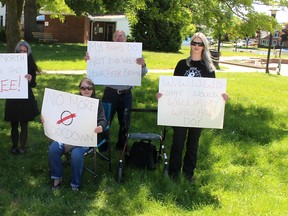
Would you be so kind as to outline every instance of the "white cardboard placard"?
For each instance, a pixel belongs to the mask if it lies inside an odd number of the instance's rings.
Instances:
[[[226,92],[226,79],[210,78],[197,78],[174,76],[161,76],[159,80],[159,92],[163,94],[158,101],[158,125],[176,126],[183,127],[217,128],[222,130],[223,125],[225,102],[221,95]]]
[[[27,54],[25,53],[11,53],[7,54],[0,54],[0,98],[13,99],[11,98],[18,99],[27,99],[28,97],[28,82],[25,76],[28,72],[27,61]]]
[[[88,45],[87,50],[89,54],[90,60],[87,61],[87,77],[93,80],[94,83],[100,85],[122,85],[141,86],[141,65],[136,63],[136,59],[142,57],[142,43],[118,42],[108,42],[92,41],[88,41]]]
[[[44,131],[45,135],[51,139],[55,140],[59,142],[71,145],[80,146],[97,146],[97,134],[93,131],[97,126],[97,120],[99,100],[94,98],[77,95],[55,90],[47,88],[45,89],[42,107],[42,116],[44,120]]]

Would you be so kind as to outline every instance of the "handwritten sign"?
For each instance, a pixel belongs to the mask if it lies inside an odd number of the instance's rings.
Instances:
[[[226,92],[226,81],[225,79],[181,77],[175,76],[161,76],[159,82],[159,92],[163,94],[158,101],[158,125],[162,125],[186,127],[215,128],[223,128],[223,123],[225,103],[221,95],[221,94]]]
[[[28,72],[27,61],[27,54],[25,53],[11,53],[9,54],[0,54],[0,98],[11,98],[9,99],[16,98],[24,98],[22,99],[28,98],[28,82],[25,76]]]
[[[78,146],[96,146],[97,142],[97,134],[93,132],[97,125],[97,119],[99,100],[94,98],[87,97],[63,92],[47,88],[45,88],[44,97],[42,107],[42,116],[44,120],[44,131],[45,135],[51,139],[55,140],[62,143]]]
[[[136,63],[136,59],[142,57],[142,43],[116,42],[105,42],[89,41],[87,50],[89,53],[90,59],[87,63],[87,77],[93,80],[94,84],[105,85],[126,85],[141,86],[141,65]]]

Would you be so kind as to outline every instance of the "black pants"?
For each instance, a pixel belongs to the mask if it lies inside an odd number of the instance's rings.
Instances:
[[[20,136],[20,147],[23,151],[26,146],[27,139],[28,135],[28,121],[22,122],[17,121],[13,121],[12,123],[11,121],[11,137],[13,145],[12,148],[18,148],[19,138],[19,130],[18,132],[19,122],[20,124],[20,129],[21,127]]]
[[[106,87],[104,91],[104,94],[102,100],[104,102],[110,103],[112,104],[111,111],[110,124],[112,124],[113,118],[117,111],[118,120],[119,124],[118,139],[116,146],[120,147],[121,149],[124,145],[126,138],[127,132],[129,128],[130,122],[130,114],[127,116],[124,115],[125,111],[126,108],[131,109],[132,107],[132,95],[131,91],[130,91],[126,93],[120,93],[122,94],[117,93],[117,90],[112,89],[108,87]]]
[[[181,171],[182,163],[182,154],[186,137],[187,136],[186,147],[186,150],[183,163],[183,171],[184,175],[188,178],[192,178],[192,177],[194,173],[194,169],[196,168],[197,158],[199,139],[201,134],[202,128],[193,128],[177,127],[173,127],[173,142],[171,148],[169,163],[169,175],[172,177],[177,177]],[[188,133],[188,137],[187,135],[187,131]]]

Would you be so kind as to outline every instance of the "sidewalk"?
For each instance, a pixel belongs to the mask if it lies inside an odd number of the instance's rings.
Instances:
[[[265,73],[267,69],[247,67],[245,66],[234,65],[230,63],[229,64],[225,64],[225,59],[221,59],[219,64],[220,66],[220,70],[216,70],[216,74],[218,72],[241,72],[245,73],[254,72]],[[44,74],[86,74],[86,70],[62,70],[60,71],[43,71]],[[174,70],[175,69],[149,69],[149,73],[169,73],[173,74]],[[288,64],[282,64],[280,74],[283,76],[288,76]],[[270,70],[270,74],[277,74],[275,70]],[[244,58],[246,57],[242,57],[240,58]]]

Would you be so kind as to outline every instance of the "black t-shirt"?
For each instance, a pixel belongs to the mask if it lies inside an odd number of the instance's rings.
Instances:
[[[191,66],[187,66],[186,61],[186,59],[183,59],[178,62],[174,71],[174,76],[178,76],[197,77],[206,77],[215,78],[215,72],[210,72],[203,61],[195,61],[191,60],[190,65]]]

